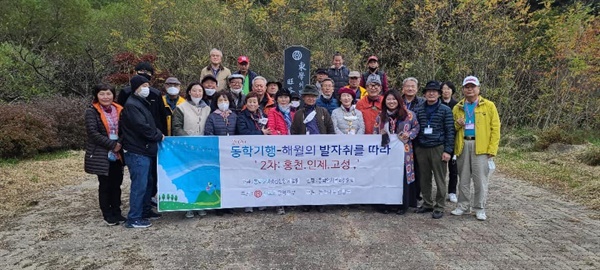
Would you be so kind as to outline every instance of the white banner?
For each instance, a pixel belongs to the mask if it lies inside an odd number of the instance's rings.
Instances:
[[[347,204],[401,204],[404,161],[404,145],[399,141],[395,140],[385,147],[380,147],[381,137],[374,135],[310,135],[308,136],[253,136],[201,137],[167,137],[160,147],[158,161],[159,211],[175,211],[195,209],[230,208],[265,206]]]

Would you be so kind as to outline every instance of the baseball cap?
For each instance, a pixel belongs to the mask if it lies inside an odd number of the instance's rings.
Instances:
[[[173,77],[168,77],[165,82],[165,84],[172,84],[181,85],[181,83],[177,78]]]
[[[352,71],[349,73],[349,77],[352,78],[361,77],[361,76],[360,72],[356,71]]]
[[[369,57],[367,61],[367,63],[373,60],[378,62],[378,58],[374,55],[373,55]]]
[[[248,63],[249,63],[249,58],[246,56],[242,56],[244,55],[240,56],[239,56],[237,60],[238,64],[245,63],[243,62]]]
[[[327,70],[323,69],[324,68],[319,68],[316,72],[316,74],[328,74]]]
[[[473,76],[467,76],[463,81],[462,86],[464,86],[468,84],[473,84],[477,86],[481,85],[477,77]]]

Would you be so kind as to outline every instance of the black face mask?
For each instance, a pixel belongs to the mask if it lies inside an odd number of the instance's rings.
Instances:
[[[369,67],[369,70],[372,72],[376,70],[378,68]]]
[[[149,81],[151,80],[152,76],[146,73],[140,73],[138,72],[137,74],[144,77]]]

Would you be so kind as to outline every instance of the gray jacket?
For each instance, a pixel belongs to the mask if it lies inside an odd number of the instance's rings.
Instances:
[[[365,126],[363,117],[361,111],[356,110],[353,105],[348,113],[345,108],[339,107],[334,110],[333,111],[331,116],[334,128],[336,134],[348,134],[349,130],[353,130],[355,134],[365,134]]]

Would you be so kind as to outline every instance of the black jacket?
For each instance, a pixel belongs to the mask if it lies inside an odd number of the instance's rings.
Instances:
[[[236,135],[263,135],[262,129],[260,124],[256,122],[252,119],[251,112],[247,110],[242,110],[238,116],[236,126]],[[263,115],[264,119],[268,116]],[[258,121],[258,119],[255,120]]]
[[[449,153],[453,153],[454,147],[454,140],[455,134],[453,116],[451,109],[445,105],[441,104],[441,101],[434,103],[435,109],[431,115],[427,115],[427,105],[426,101],[423,105],[417,107],[416,113],[420,128],[417,138],[417,145],[423,147],[428,148],[435,147],[440,145],[444,145],[444,152]],[[425,129],[429,126],[433,129],[432,134],[425,134]]]
[[[156,126],[154,119],[149,109],[151,105],[147,100],[136,95],[131,95],[125,104],[119,123],[119,136],[122,140],[123,149],[133,153],[152,157],[156,156],[158,150],[157,143],[162,140],[163,134]]]
[[[168,113],[159,90],[153,87],[150,87],[150,94],[146,99],[150,104],[149,109],[154,119],[155,124],[158,129],[160,129],[163,134],[168,134],[167,123],[167,119]],[[128,86],[120,91],[116,102],[125,107],[126,102],[132,93],[131,87]]]
[[[101,118],[100,114],[96,108],[90,105],[85,112],[85,127],[87,136],[86,145],[86,149],[84,161],[84,169],[86,173],[107,176],[109,175],[109,170],[110,162],[108,159],[108,151],[114,149],[118,141],[110,140]],[[119,160],[119,164],[122,164]]]
[[[447,106],[451,109],[455,108],[454,107],[458,102],[453,98],[452,97],[448,103],[444,102],[444,101],[441,97],[440,100],[442,103],[443,104]]]

